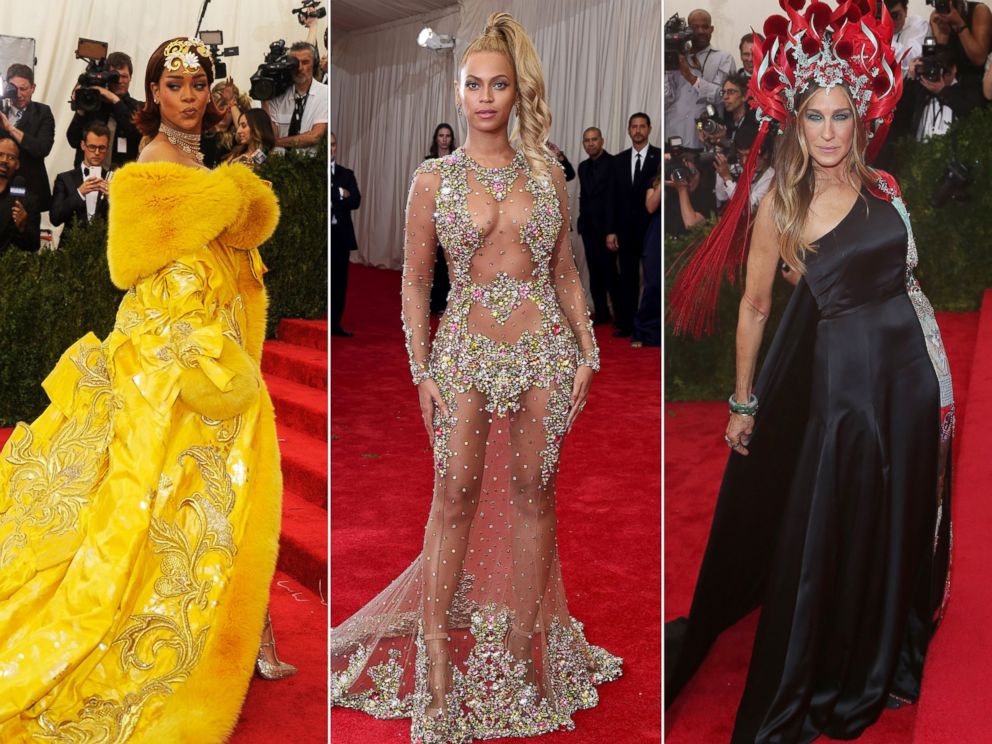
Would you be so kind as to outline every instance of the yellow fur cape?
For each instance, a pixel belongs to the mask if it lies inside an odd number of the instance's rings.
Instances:
[[[270,238],[279,220],[278,204],[269,187],[243,165],[224,166],[212,171],[201,171],[171,163],[127,164],[111,181],[108,241],[108,260],[113,283],[124,290],[189,252],[209,251],[214,240],[247,252]],[[277,556],[281,513],[282,480],[272,402],[263,386],[259,445],[275,454],[260,461],[249,521],[250,527],[239,546],[237,563],[199,664],[186,682],[176,688],[153,718],[136,731],[133,741],[152,743],[214,744],[228,739],[237,721],[254,667]],[[260,364],[265,331],[267,299],[263,286],[247,271],[239,276],[239,290],[245,302],[248,325],[245,331],[245,349]]]

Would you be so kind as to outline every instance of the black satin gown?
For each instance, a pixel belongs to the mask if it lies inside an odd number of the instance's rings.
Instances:
[[[745,688],[735,723],[732,744],[810,742],[822,733],[838,739],[853,739],[878,718],[884,706],[917,699],[925,652],[937,622],[947,576],[950,521],[949,437],[941,437],[941,394],[919,317],[907,291],[907,228],[893,204],[864,191],[843,221],[817,242],[771,346],[755,390],[761,403],[747,457],[730,454],[689,617],[666,626],[666,702],[671,703],[698,667],[718,634],[758,606],[761,613]]]

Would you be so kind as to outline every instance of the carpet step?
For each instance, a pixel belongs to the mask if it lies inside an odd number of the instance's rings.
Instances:
[[[281,454],[284,488],[299,495],[316,506],[326,510],[328,505],[328,444],[326,440],[319,439],[287,426],[280,424],[277,428]]]
[[[286,679],[273,682],[253,677],[238,724],[230,740],[231,744],[269,744],[274,741],[292,742],[296,744],[327,744],[327,673],[326,652],[328,619],[326,602],[319,593],[311,591],[291,576],[277,570],[271,585],[269,606],[278,655],[281,659],[298,667],[298,673]]]
[[[314,437],[327,442],[328,432],[327,392],[279,377],[269,375],[265,378],[267,386],[275,408],[278,423],[290,428],[305,432]]]
[[[328,321],[324,320],[283,319],[279,323],[277,329],[277,337],[280,341],[301,346],[327,351]]]
[[[265,342],[261,366],[263,373],[288,379],[298,383],[326,391],[328,382],[328,356],[326,351],[276,340]]]
[[[327,511],[313,504],[309,500],[285,488],[283,494],[282,521],[278,567],[311,591],[321,591],[327,584]]]

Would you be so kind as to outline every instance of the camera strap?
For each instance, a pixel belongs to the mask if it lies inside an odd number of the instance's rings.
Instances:
[[[303,114],[309,93],[309,92],[299,96],[295,96],[295,102],[294,111],[290,123],[288,131],[288,136],[294,136],[300,134]]]

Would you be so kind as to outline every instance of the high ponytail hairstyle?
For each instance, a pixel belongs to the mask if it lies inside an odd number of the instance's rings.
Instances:
[[[483,34],[471,42],[462,56],[461,66],[465,65],[467,58],[475,52],[498,52],[508,57],[514,69],[518,94],[517,105],[517,120],[510,138],[518,142],[535,178],[543,181],[549,178],[550,172],[547,160],[548,152],[545,146],[551,125],[551,112],[546,100],[542,63],[534,45],[521,24],[508,13],[499,12],[489,15]]]

